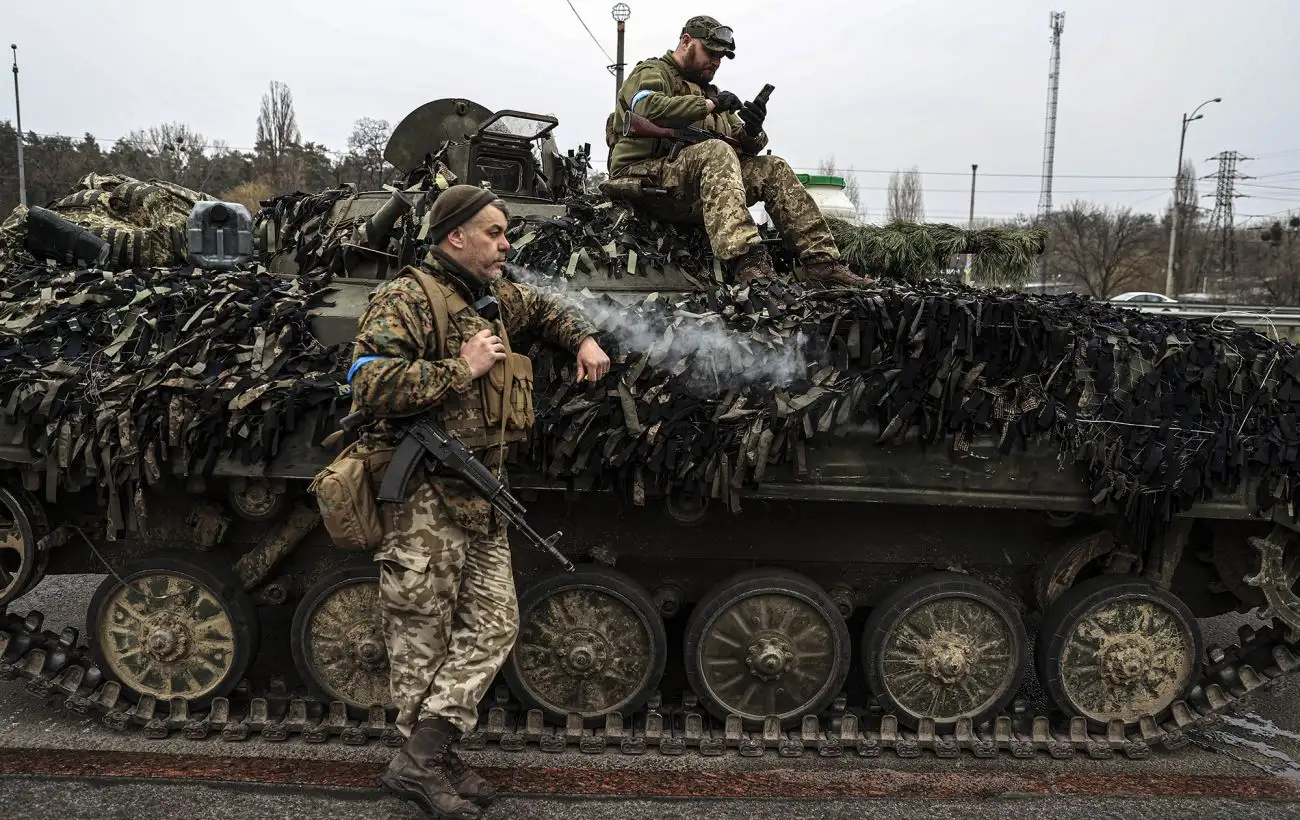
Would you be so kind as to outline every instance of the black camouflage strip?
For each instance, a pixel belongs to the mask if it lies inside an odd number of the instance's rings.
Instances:
[[[742,493],[779,467],[799,472],[811,441],[857,428],[875,429],[880,444],[906,441],[964,456],[974,436],[994,435],[1006,455],[1042,441],[1078,466],[1095,501],[1121,514],[1139,538],[1155,536],[1171,515],[1253,476],[1262,479],[1256,500],[1261,512],[1292,503],[1300,452],[1300,364],[1294,346],[1232,323],[1135,312],[1076,296],[1046,297],[963,286],[938,278],[907,282],[888,279],[865,290],[813,290],[777,283],[740,289],[711,288],[673,305],[661,297],[625,307],[608,298],[569,292],[602,327],[600,343],[613,357],[613,370],[600,385],[572,385],[573,355],[534,341],[537,421],[530,442],[516,451],[516,465],[587,488],[663,492],[684,487],[738,506]],[[123,275],[12,265],[0,272],[0,406],[36,455],[48,496],[90,481],[119,495],[126,483],[156,474],[142,465],[179,459],[185,472],[207,474],[221,455],[256,464],[272,459],[288,434],[321,439],[334,424],[304,432],[296,426],[305,408],[326,407],[335,419],[350,406],[343,381],[352,345],[325,350],[307,334],[308,311],[331,281],[328,273],[285,280],[259,270],[214,273],[162,268]],[[698,228],[664,225],[590,196],[571,200],[566,217],[514,224],[514,262],[542,275],[514,274],[563,289],[573,266],[592,256],[593,269],[631,276],[657,265],[681,265],[705,281],[709,275],[707,240]],[[293,218],[278,222],[287,253],[314,247],[331,194],[272,201]],[[948,232],[942,255],[964,243],[993,266],[1033,255],[1041,236]],[[871,230],[878,250],[936,243],[899,228]],[[303,261],[324,263],[325,257],[312,250]]]

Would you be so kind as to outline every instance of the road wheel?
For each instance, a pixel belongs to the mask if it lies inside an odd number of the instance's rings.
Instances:
[[[48,561],[48,553],[38,553],[36,543],[46,532],[45,522],[38,502],[27,493],[0,487],[0,610],[32,589],[43,578]]]
[[[861,646],[868,685],[889,712],[894,713],[903,724],[915,728],[921,718],[932,718],[939,729],[953,728],[958,720],[968,717],[977,727],[997,715],[1016,695],[1029,662],[1029,642],[1022,619],[1013,605],[989,585],[968,575],[942,571],[915,578],[896,589],[872,611],[864,626]]]
[[[701,599],[687,624],[684,645],[687,680],[705,708],[720,720],[737,713],[749,728],[758,728],[767,716],[776,716],[787,729],[797,724],[804,715],[823,712],[842,689],[848,674],[851,650],[847,628],[834,601],[820,586],[801,574],[772,568],[745,571],[723,581]]]
[[[93,659],[108,678],[118,681],[130,701],[146,693],[162,701],[183,696],[191,708],[202,708],[213,698],[231,693],[256,655],[260,637],[256,609],[232,570],[211,556],[180,552],[159,553],[132,563],[118,577],[111,575],[99,585],[88,607],[87,628]]]
[[[1143,579],[1108,574],[1085,581],[1062,595],[1044,617],[1036,647],[1038,674],[1050,698],[1061,710],[1072,716],[1083,716],[1094,730],[1104,730],[1113,719],[1133,727],[1145,714],[1162,721],[1175,701],[1185,697],[1195,682],[1203,647],[1200,627],[1189,608],[1175,596]]]
[[[627,717],[643,706],[659,685],[667,658],[667,636],[658,608],[642,586],[625,574],[605,567],[578,567],[574,573],[558,572],[542,577],[520,596],[520,635],[502,670],[510,690],[526,707],[539,709],[552,721],[563,723],[570,712],[580,714],[588,729],[603,725],[606,715],[616,711]]]
[[[343,566],[327,573],[309,588],[296,608],[291,629],[291,649],[295,666],[312,694],[327,701],[342,701],[353,718],[365,720],[372,705],[381,705],[395,716],[395,710],[391,705],[390,669],[379,604],[379,568],[372,564]]]

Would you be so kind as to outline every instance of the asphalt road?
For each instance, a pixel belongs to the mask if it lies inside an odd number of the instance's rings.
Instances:
[[[999,800],[887,799],[702,800],[698,799],[579,798],[518,796],[500,799],[485,814],[485,819],[554,820],[786,820],[790,818],[922,820],[986,818],[990,820],[1036,820],[1050,815],[1054,820],[1150,820],[1154,818],[1300,818],[1300,805],[1256,800],[1164,798],[1138,800],[1101,797],[1011,797]],[[422,813],[372,790],[354,789],[258,787],[134,781],[62,781],[24,777],[0,780],[0,807],[10,820],[61,820],[65,818],[93,818],[100,820],[183,817],[187,820],[227,820],[231,818],[342,820],[365,818],[419,819]]]
[[[895,757],[784,760],[772,753],[760,758],[603,754],[565,757],[565,775],[555,774],[560,759],[535,749],[517,753],[489,750],[465,755],[471,764],[519,777],[511,791],[487,816],[528,818],[655,817],[785,818],[790,817],[1033,817],[1144,818],[1174,816],[1249,817],[1300,817],[1300,760],[1300,710],[1291,688],[1259,697],[1217,731],[1194,736],[1193,745],[1174,752],[1157,751],[1144,761],[1053,760],[1048,757],[942,760],[926,755],[909,761]],[[41,704],[17,682],[0,682],[0,816],[11,818],[312,817],[419,817],[418,813],[373,788],[373,775],[393,752],[377,744],[358,747],[300,742],[149,740],[137,732],[116,733],[91,718]],[[43,610],[48,628],[81,624],[85,606],[100,576],[49,577],[10,611]],[[132,758],[174,759],[181,771],[141,764],[143,775],[100,777],[67,762]],[[1242,618],[1222,618],[1203,623],[1207,643],[1231,644]],[[209,761],[217,768],[200,780],[178,780],[195,761]],[[747,800],[743,784],[759,783],[774,794]],[[273,765],[290,767],[281,777],[260,776]],[[54,755],[63,767],[40,764],[42,753]],[[1182,788],[1204,795],[1184,798]]]

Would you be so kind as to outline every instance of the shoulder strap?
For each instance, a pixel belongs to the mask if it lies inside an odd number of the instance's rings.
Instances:
[[[449,311],[447,294],[432,278],[412,267],[408,267],[405,273],[415,279],[423,291],[433,316],[437,338],[437,359],[445,358],[446,344],[449,322]]]
[[[680,74],[675,65],[662,56],[656,56],[654,59],[662,63],[669,79],[670,89],[674,95],[681,95],[685,90],[684,79]]]

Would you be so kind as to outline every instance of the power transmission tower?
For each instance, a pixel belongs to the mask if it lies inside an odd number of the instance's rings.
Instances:
[[[1207,262],[1212,253],[1217,256],[1219,277],[1233,278],[1236,272],[1235,213],[1234,199],[1244,195],[1235,193],[1234,188],[1236,180],[1253,178],[1237,173],[1237,163],[1248,158],[1236,151],[1224,151],[1209,160],[1217,159],[1219,163],[1218,171],[1204,178],[1216,180],[1215,205],[1207,230],[1207,242],[1198,266],[1199,291],[1205,292],[1207,285]]]
[[[1042,176],[1042,183],[1038,213],[1038,221],[1041,227],[1049,215],[1052,207],[1052,187],[1060,66],[1060,45],[1065,13],[1055,11],[1050,13],[1051,48]],[[1040,279],[1044,295],[1047,287],[1047,253],[1040,256]]]

